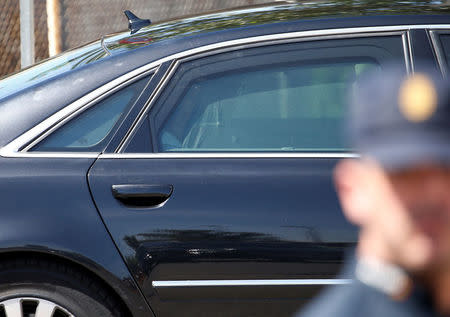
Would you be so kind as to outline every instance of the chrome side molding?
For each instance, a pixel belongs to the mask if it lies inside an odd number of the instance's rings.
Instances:
[[[333,285],[347,285],[352,283],[352,279],[260,279],[258,280],[195,280],[153,281],[152,286],[156,288],[165,287],[200,287],[235,286],[310,286]]]

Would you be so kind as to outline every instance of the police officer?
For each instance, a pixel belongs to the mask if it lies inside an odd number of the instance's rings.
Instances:
[[[389,71],[379,72],[366,77],[358,87],[351,108],[350,124],[352,137],[356,148],[362,155],[361,159],[341,161],[336,167],[334,175],[336,188],[344,213],[348,220],[360,227],[359,239],[354,257],[346,265],[343,276],[352,278],[353,282],[347,286],[338,286],[328,289],[299,315],[304,317],[321,316],[365,316],[450,316],[450,90],[448,82],[432,71],[417,72],[407,77],[404,70],[394,68]]]

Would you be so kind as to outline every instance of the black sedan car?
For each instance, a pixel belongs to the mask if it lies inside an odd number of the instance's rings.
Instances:
[[[131,32],[115,34],[46,61],[0,81],[0,317],[115,316],[289,316],[325,285],[350,283],[335,277],[347,248],[356,242],[357,232],[341,215],[331,176],[336,160],[354,157],[343,129],[348,95],[358,88],[358,79],[366,70],[383,70],[394,62],[404,65],[405,73],[419,71],[425,61],[447,76],[450,47],[450,10],[446,6],[418,1],[411,4],[377,1],[370,5],[350,1],[330,2],[319,1],[306,4],[278,4],[179,20],[153,25],[129,15]]]

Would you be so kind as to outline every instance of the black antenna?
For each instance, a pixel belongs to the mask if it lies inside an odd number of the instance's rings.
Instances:
[[[131,33],[132,34],[133,34],[142,28],[146,26],[151,25],[151,21],[148,19],[141,19],[139,18],[130,11],[126,10],[124,13],[128,19],[128,27]]]

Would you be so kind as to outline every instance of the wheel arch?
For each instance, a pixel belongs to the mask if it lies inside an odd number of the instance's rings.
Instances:
[[[118,288],[114,286],[114,278],[112,274],[103,269],[98,265],[87,259],[81,256],[74,257],[63,253],[48,252],[26,249],[15,249],[13,250],[0,250],[0,263],[14,259],[22,259],[31,263],[35,262],[38,260],[46,260],[50,262],[62,264],[68,267],[70,267],[96,281],[107,291],[114,296],[114,300],[120,301],[120,305],[126,315],[131,317],[133,316],[132,309],[130,309],[129,304],[124,298],[126,295]]]

